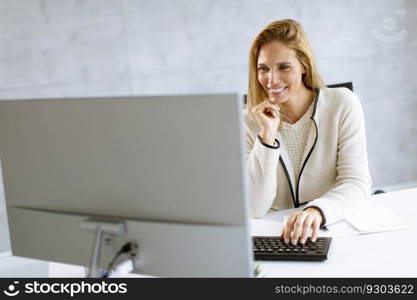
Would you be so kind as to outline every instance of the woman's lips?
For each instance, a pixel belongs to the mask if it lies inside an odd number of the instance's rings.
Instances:
[[[280,95],[287,90],[288,87],[286,86],[284,87],[272,89],[268,90],[270,91],[270,95],[273,96],[278,96]]]

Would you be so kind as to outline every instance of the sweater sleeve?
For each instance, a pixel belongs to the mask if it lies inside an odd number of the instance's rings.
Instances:
[[[259,218],[264,216],[272,206],[274,200],[276,196],[277,180],[277,168],[279,157],[279,144],[276,139],[276,146],[265,145],[257,134],[254,137],[254,128],[250,128],[250,121],[245,121],[245,127],[246,153],[249,190],[250,205],[250,209],[252,217]]]
[[[342,220],[357,209],[369,199],[371,187],[371,178],[369,172],[368,166],[364,116],[361,104],[358,98],[352,93],[350,93],[351,101],[349,101],[350,105],[346,108],[339,124],[338,149],[337,163],[336,168],[337,174],[335,186],[329,191],[319,198],[309,202],[306,207],[313,206],[320,208],[325,217],[325,225],[329,225]]]

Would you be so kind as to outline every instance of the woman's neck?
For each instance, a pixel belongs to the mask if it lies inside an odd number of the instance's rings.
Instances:
[[[313,101],[315,96],[315,91],[307,88],[303,86],[298,93],[293,99],[290,99],[284,103],[283,103],[281,108],[285,116],[284,121],[292,124],[297,122],[306,112]]]

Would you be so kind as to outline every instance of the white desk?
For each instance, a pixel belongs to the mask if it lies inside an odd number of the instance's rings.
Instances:
[[[19,257],[11,256],[11,253],[0,253],[0,278],[6,278],[29,277],[48,277],[48,262],[38,260]]]
[[[405,218],[413,227],[412,229],[354,236],[337,237],[333,238],[327,261],[321,262],[261,262],[261,275],[267,277],[417,277],[417,188],[404,190],[392,192],[373,196],[371,201],[380,201],[388,208]],[[0,273],[0,277],[43,277],[46,263],[44,262],[8,256],[0,258],[1,265],[7,267]],[[84,268],[54,263],[49,263],[49,277],[81,277],[85,275]],[[281,219],[293,210],[270,213],[265,219],[274,220]],[[39,263],[38,269],[43,271],[38,274],[29,272]],[[19,271],[15,268],[20,265]]]
[[[414,227],[410,229],[353,236],[334,237],[329,252],[327,261],[321,262],[261,262],[262,274],[266,277],[417,277],[417,188],[404,190],[371,196],[371,201],[382,201],[383,205],[403,217]],[[277,219],[289,214],[289,211],[280,211],[268,215],[266,219]]]

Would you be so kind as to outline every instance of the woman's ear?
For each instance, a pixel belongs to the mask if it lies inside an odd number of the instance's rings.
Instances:
[[[306,76],[306,72],[307,72],[305,67],[304,66],[303,64],[302,66],[302,70],[301,68],[302,73],[302,77]]]
[[[307,72],[306,71],[305,67],[303,65],[302,67],[302,79],[304,80],[305,77]]]
[[[306,69],[302,64],[302,74],[305,75],[306,73]]]
[[[305,75],[307,71],[305,66],[300,60],[301,67],[301,71],[303,75]]]

